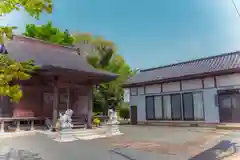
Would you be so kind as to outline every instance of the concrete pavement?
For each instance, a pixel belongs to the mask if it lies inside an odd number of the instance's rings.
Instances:
[[[121,131],[125,133],[123,136],[115,136],[117,137],[99,139],[86,141],[80,141],[82,140],[66,143],[60,143],[54,141],[45,135],[39,134],[2,140],[0,142],[0,149],[5,146],[5,151],[6,153],[6,148],[11,149],[11,148],[19,151],[26,156],[31,157],[31,159],[58,160],[67,160],[65,159],[74,160],[84,159],[99,160],[146,160],[158,160],[163,159],[172,160],[176,159],[181,160],[229,160],[239,155],[240,137],[240,133],[236,132],[215,130],[211,129],[179,127],[139,126],[132,126],[121,126]]]

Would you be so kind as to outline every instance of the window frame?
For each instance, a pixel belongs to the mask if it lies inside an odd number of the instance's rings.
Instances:
[[[137,96],[138,94],[138,87],[132,87],[134,88],[130,88],[130,95],[133,96]],[[137,89],[136,90],[134,95],[133,92],[134,94],[133,89]]]

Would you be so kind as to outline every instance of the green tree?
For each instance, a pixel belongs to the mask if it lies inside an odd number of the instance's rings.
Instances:
[[[63,45],[68,45],[68,46],[73,44],[74,39],[73,38],[70,34],[68,30],[66,30],[63,32],[59,29],[55,27],[53,27],[52,22],[48,22],[47,24],[42,25],[28,24],[26,25],[26,29],[24,33],[22,34],[28,37],[36,38],[39,39],[53,43]]]
[[[17,101],[22,97],[22,93],[21,89],[19,85],[12,82],[16,82],[16,80],[25,80],[31,78],[30,73],[38,67],[34,66],[34,61],[22,62],[18,62],[14,60],[9,59],[8,56],[2,53],[1,55],[0,53],[0,96],[9,96],[12,101]],[[48,13],[52,13],[52,0],[5,0],[0,2],[0,15],[1,17],[12,12],[13,10],[17,10],[24,9],[33,17],[37,19],[38,19],[41,13],[45,11]],[[0,36],[1,52],[5,51],[4,50],[4,43],[7,39],[11,39],[13,35],[13,29],[17,28],[16,27],[12,26],[0,26]],[[6,51],[3,53],[7,53]]]
[[[94,49],[93,48],[92,53],[88,54],[87,58],[89,63],[93,66],[98,69],[105,70],[114,73],[118,74],[119,76],[117,79],[108,83],[98,85],[95,89],[94,87],[94,111],[98,112],[99,111],[104,111],[106,112],[109,107],[113,107],[113,109],[118,106],[122,105],[124,91],[122,85],[128,78],[134,74],[135,74],[135,71],[132,71],[130,67],[118,53],[117,55],[117,50],[115,45],[113,42],[104,40],[102,37],[95,37],[90,35],[82,34],[84,35],[78,34],[74,36],[75,40],[75,43],[81,43],[87,39],[88,43],[92,44]]]

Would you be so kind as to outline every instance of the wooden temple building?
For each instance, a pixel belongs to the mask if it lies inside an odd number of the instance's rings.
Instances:
[[[30,60],[34,60],[36,65],[40,66],[40,69],[33,73],[31,79],[20,82],[23,92],[23,98],[17,103],[10,102],[8,97],[1,97],[0,106],[0,112],[1,132],[5,131],[10,127],[14,127],[17,131],[21,129],[21,126],[25,126],[29,125],[30,129],[34,128],[35,124],[42,124],[46,123],[46,119],[50,120],[50,121],[54,127],[60,112],[64,113],[66,109],[72,109],[75,120],[81,123],[85,120],[90,128],[91,127],[92,117],[92,87],[98,84],[108,82],[117,78],[117,75],[112,73],[107,72],[93,68],[86,60],[85,56],[77,53],[77,49],[58,45],[35,39],[22,36],[14,36],[13,40],[8,41],[4,44],[7,51],[7,55],[12,59],[14,59],[20,62]]]

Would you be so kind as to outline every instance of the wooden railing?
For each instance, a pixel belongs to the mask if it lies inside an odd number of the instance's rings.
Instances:
[[[7,118],[3,117],[5,118],[0,118],[0,132],[5,132],[5,122],[16,122],[16,129],[15,131],[17,132],[21,130],[20,128],[21,126],[20,122],[25,121],[29,121],[30,123],[30,130],[34,130],[34,121],[39,120],[39,121],[44,120],[45,120],[45,118],[33,117],[5,117]]]
[[[21,130],[21,122],[26,121],[30,122],[30,130],[34,130],[35,129],[35,125],[34,122],[37,121],[44,121],[44,126],[45,124],[45,120],[48,118],[44,117],[4,117],[0,118],[0,132],[5,132],[5,123],[14,122],[16,123],[16,127],[15,131],[18,132]],[[73,116],[73,121],[83,122],[85,125],[87,122],[87,115],[82,115],[80,116]],[[107,116],[94,116],[93,115],[92,120],[95,118],[99,118],[102,123],[106,123],[109,117]]]

